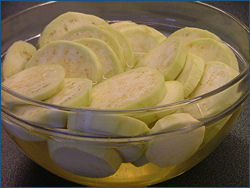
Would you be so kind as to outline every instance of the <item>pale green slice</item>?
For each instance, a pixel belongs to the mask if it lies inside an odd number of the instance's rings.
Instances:
[[[15,105],[17,106],[13,107],[12,112],[14,114],[18,117],[26,121],[29,121],[34,124],[34,123],[40,126],[55,128],[65,128],[67,124],[67,114],[64,112],[59,111],[55,110],[50,110],[45,108],[32,105]]]
[[[70,114],[68,117],[68,121],[67,128],[70,130],[87,132],[88,133],[100,134],[108,136],[134,136],[147,134],[149,131],[149,129],[145,123],[141,121],[134,118],[120,115],[106,115],[102,114],[80,113],[75,114]],[[123,158],[123,162],[131,162],[136,160],[142,155],[144,146],[143,144],[122,144],[116,147],[119,152],[122,158]]]
[[[180,29],[168,36],[168,38],[172,38],[172,37],[181,39],[183,43],[186,43],[196,39],[203,38],[209,38],[213,39],[217,41],[221,41],[221,39],[219,37],[212,33],[206,30],[197,28],[189,27],[185,27],[181,29]]]
[[[64,34],[76,28],[80,27],[84,25],[106,25],[107,23],[102,19],[93,15],[86,14],[75,12],[67,12],[63,14],[62,14],[50,22],[44,29],[42,33],[38,43],[40,47],[45,46],[43,45],[47,44],[52,41],[60,39]]]
[[[137,65],[138,67],[145,66],[151,67],[155,68],[163,73],[166,81],[170,80],[174,80],[182,70],[184,66],[187,54],[186,50],[182,43],[179,39],[165,39],[161,44],[156,47],[145,56]]]
[[[110,24],[111,27],[119,31],[123,30],[121,29],[123,28],[127,28],[131,26],[138,25],[134,22],[130,21],[120,21],[118,22],[117,22]]]
[[[119,73],[123,72],[123,68],[121,62],[117,57],[113,50],[103,41],[98,39],[92,38],[84,38],[74,41],[81,44],[91,49],[95,53],[98,58],[100,63],[102,64],[103,74],[103,78],[106,79],[115,75]]]
[[[134,52],[135,62],[137,68],[138,61],[139,62],[150,52]]]
[[[30,132],[25,129],[19,125],[18,125],[15,123],[9,121],[5,119],[3,124],[2,124],[7,132],[13,136],[22,140],[27,141],[42,141],[45,139],[39,136],[35,135],[33,135],[35,134]]]
[[[45,46],[37,51],[37,52],[26,65],[26,67],[31,67],[36,65],[45,64],[59,64],[65,68],[66,78],[88,78],[94,82],[98,82],[102,80],[102,66],[99,61],[94,52],[88,48],[78,43],[69,41],[55,41]]]
[[[166,92],[164,98],[156,105],[154,106],[164,105],[173,103],[178,102],[184,100],[184,89],[183,84],[178,81],[167,81],[165,82]],[[139,119],[144,122],[150,127],[151,127],[151,124],[157,120],[169,114],[173,113],[178,109],[174,108],[162,108],[159,110],[153,111],[140,113],[133,115],[138,119]]]
[[[151,50],[159,44],[158,38],[154,38],[156,37],[150,33],[152,32],[142,25],[134,25],[136,26],[125,28],[124,28],[120,31],[126,38],[131,46],[133,52],[136,57],[137,61],[138,60],[142,58],[141,55],[144,54],[148,53]],[[138,54],[140,54],[139,58],[138,56],[137,53]]]
[[[162,105],[178,102],[184,100],[184,87],[182,83],[178,81],[167,81],[165,82],[166,92],[165,97],[163,98],[161,102],[156,105]]]
[[[103,109],[126,109],[148,107],[153,106],[160,102],[163,98],[165,94],[164,78],[162,74],[156,70],[152,68],[144,67],[140,67],[142,68],[137,68],[120,74],[106,80],[100,83],[93,87],[92,98],[92,102],[90,107],[94,108]]]
[[[120,154],[122,158],[124,163],[132,162],[136,161],[143,155],[145,146],[143,143],[132,143],[130,144],[125,144],[122,146],[118,146],[116,149]]]
[[[40,100],[44,100],[47,99],[55,94],[62,88],[65,75],[65,71],[63,67],[59,65],[51,64],[53,65],[41,65],[29,68],[22,71],[12,76],[3,82],[2,81],[2,85],[3,85],[19,94],[23,95],[32,99]],[[21,103],[23,102],[13,97],[8,94],[3,94],[2,99],[5,102],[10,104]]]
[[[105,29],[103,30],[108,30],[116,40],[119,44],[121,47],[121,52],[123,56],[124,65],[126,70],[128,70],[134,67],[135,63],[135,58],[133,53],[132,48],[125,36],[120,32],[116,30],[109,26],[102,26],[99,28]]]
[[[112,27],[117,30],[121,32],[121,33],[126,32],[130,30],[133,30],[138,29],[136,30],[141,31],[153,37],[159,42],[161,42],[166,39],[166,36],[152,27],[148,26],[149,25],[137,24],[136,23],[129,21],[123,21],[119,22],[116,23],[112,24],[111,23],[111,28]]]
[[[146,33],[150,34],[152,36],[159,42],[161,42],[166,39],[166,36],[164,35],[160,32],[155,29],[154,28],[147,25],[137,24],[133,22],[129,21],[120,21],[122,22],[118,22],[110,25],[113,27],[113,28],[121,32],[123,32],[129,29],[134,27],[138,27],[138,28]]]
[[[55,141],[49,140],[48,145],[49,153],[51,158],[59,167],[72,173],[73,174],[82,176],[86,177],[97,178],[108,177],[115,173],[119,168],[121,164],[122,160],[118,152],[114,149],[103,146],[99,144],[95,144],[84,141],[77,141],[69,140]]]
[[[64,80],[64,87],[56,94],[44,102],[52,104],[63,106],[72,107],[77,107],[88,106],[91,100],[92,81],[87,79],[77,78],[69,78]],[[41,124],[48,127],[59,128],[65,128],[67,123],[67,113],[51,109],[48,109],[31,105],[21,105],[16,107],[11,111],[20,118],[37,123]]]
[[[167,133],[159,136],[155,136],[149,143],[146,153],[146,157],[149,161],[158,166],[162,168],[169,166],[176,165],[187,160],[196,152],[203,141],[205,130],[204,126],[193,129],[191,125],[199,122],[198,120],[193,118],[190,114],[184,113],[179,113],[175,114],[169,115],[157,121],[156,125],[151,129],[150,133],[154,133],[171,130],[187,127],[186,129],[177,131],[178,132]]]
[[[59,92],[55,95],[47,100],[45,101],[48,103],[54,104],[62,106],[73,107],[78,107],[87,106],[89,105],[91,101],[92,81],[88,79],[84,78],[66,78],[64,82],[64,86],[60,92]]]
[[[223,47],[228,54],[231,58],[232,66],[231,67],[238,71],[239,71],[239,64],[234,52],[232,50],[229,46],[224,43],[221,43]],[[228,65],[230,66],[229,63]]]
[[[217,61],[209,61],[211,62],[207,62],[205,66],[205,70],[201,80],[194,92],[192,93],[191,97],[195,97],[209,92],[218,88],[224,85],[230,81],[240,73],[227,65],[221,62]]]
[[[145,155],[142,155],[140,158],[135,161],[132,162],[133,165],[137,167],[140,167],[145,165],[149,163],[149,162]]]
[[[152,27],[145,25],[141,25],[143,26],[147,29],[152,36],[154,36],[154,39],[155,37],[158,41],[160,43],[166,39],[167,37],[163,34],[157,30]]]
[[[78,40],[84,38],[94,38],[99,39],[105,42],[110,46],[122,63],[124,63],[122,51],[121,47],[116,39],[112,35],[108,30],[104,30],[101,28],[97,26],[89,25],[85,25],[66,33],[60,38],[63,40]]]
[[[184,97],[186,98],[191,94],[198,84],[202,76],[204,71],[205,63],[203,59],[197,56],[190,53],[187,56],[186,62],[184,67],[182,71],[176,80],[180,81],[184,86]]]
[[[205,134],[203,142],[203,145],[208,143],[214,139],[220,131],[226,124],[231,117],[233,115],[229,115],[225,117],[208,126],[206,126]]]
[[[237,60],[234,56],[229,48],[223,43],[210,38],[201,38],[188,42],[186,45],[187,50],[191,53],[200,57],[206,62],[211,61],[220,61],[228,65],[234,69],[238,71],[239,69]]]
[[[24,41],[16,41],[18,42],[14,42],[9,48],[5,56],[3,63],[3,75],[4,79],[6,79],[15,74],[21,71],[25,68],[25,65],[36,51],[36,49],[33,45],[28,43]]]
[[[239,99],[240,95],[240,91],[238,91],[239,84],[237,84],[221,92],[207,98],[201,100],[195,103],[191,103],[190,105],[185,106],[184,111],[189,112],[193,116],[197,118],[205,118],[221,112],[230,106],[237,100]],[[240,73],[223,63],[218,61],[212,61],[206,63],[204,72],[201,80],[198,85],[194,91],[189,97],[196,97],[209,92],[218,88],[224,85],[230,81]]]
[[[102,134],[112,136],[133,136],[145,134],[149,132],[149,129],[145,123],[141,121],[134,118],[120,115],[110,115],[100,114],[80,113],[73,113],[75,114],[70,114],[68,118],[68,123],[67,125],[68,129],[73,130],[81,131],[98,134]]]

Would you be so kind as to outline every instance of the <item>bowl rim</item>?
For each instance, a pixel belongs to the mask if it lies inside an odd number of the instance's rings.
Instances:
[[[1,84],[1,90],[2,90],[18,98],[29,102],[29,104],[33,104],[37,106],[45,107],[51,109],[60,110],[68,112],[90,112],[97,113],[114,114],[134,112],[140,112],[160,110],[170,107],[176,107],[196,102],[212,96],[221,92],[232,86],[243,79],[248,76],[249,70],[249,65],[244,57],[236,52],[241,61],[245,64],[244,68],[241,73],[229,82],[218,88],[202,95],[192,98],[183,100],[179,102],[156,106],[144,108],[126,109],[110,109],[112,110],[90,108],[88,107],[74,108],[63,106],[51,104],[45,102],[32,99],[17,93],[9,89],[5,86]],[[242,22],[231,14],[211,5],[198,1],[192,1],[188,3],[198,4],[198,5],[207,7],[217,11],[223,14],[232,19],[249,34],[249,28]],[[10,20],[15,18],[15,17],[20,15],[33,9],[37,8],[51,4],[58,3],[55,1],[51,1],[43,3],[28,8],[21,11],[3,20],[1,24],[4,24]],[[141,138],[178,131],[184,128],[179,129],[175,129],[170,131],[165,131],[158,133],[128,137],[118,136],[120,137],[111,137],[114,138],[120,139],[121,138]],[[28,121],[23,120],[10,113],[5,110],[3,112],[17,119],[26,123],[31,126],[40,129],[44,129],[47,133],[47,131],[51,132],[55,131],[55,133],[60,131],[44,128],[39,125],[35,126]],[[204,125],[204,121],[201,121],[200,123],[189,125],[187,126],[194,128]],[[245,101],[248,95],[248,91],[242,98],[245,98],[242,100],[238,100],[238,106]],[[215,121],[216,118],[212,117],[207,119],[206,122],[207,123]],[[229,112],[225,111],[216,115],[222,115],[226,116]],[[103,136],[88,136],[94,138],[107,138],[107,136],[101,137]],[[65,132],[61,132],[60,134],[65,134]],[[1,103],[1,107],[3,110],[3,106]],[[184,127],[185,130],[188,127]],[[69,133],[73,136],[74,134]]]

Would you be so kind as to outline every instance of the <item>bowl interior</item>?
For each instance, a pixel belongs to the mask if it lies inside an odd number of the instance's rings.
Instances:
[[[73,11],[93,14],[114,22],[122,20],[131,20],[140,23],[149,25],[168,35],[180,28],[187,26],[196,27],[208,30],[216,34],[230,45],[236,54],[239,62],[241,71],[245,71],[248,67],[247,63],[249,58],[248,47],[248,29],[236,19],[216,9],[202,3],[192,2],[136,2],[126,2],[122,1],[116,2],[64,2],[50,2],[35,7],[3,21],[2,26],[2,55],[14,41],[21,40],[25,40],[35,44],[43,28],[53,19],[57,16],[67,11]],[[60,176],[70,180],[76,182],[93,186],[112,185],[144,186],[159,182],[176,176],[191,168],[208,155],[220,142],[231,128],[240,110],[242,102],[246,99],[247,93],[246,83],[248,79],[246,75],[240,80],[243,90],[242,99],[225,111],[213,118],[213,122],[229,114],[230,118],[229,122],[211,143],[202,146],[194,156],[188,160],[178,165],[167,168],[159,168],[151,164],[138,168],[134,167],[130,164],[123,164],[118,172],[113,176],[101,179],[95,179],[76,176],[57,167],[50,158],[47,149],[47,142],[29,142],[13,137],[18,144],[33,160],[50,171]],[[7,117],[13,120],[15,124],[25,128],[39,136],[43,135],[47,135],[58,138],[61,137],[65,141],[68,139],[78,139],[81,141],[88,141],[88,137],[86,136],[78,136],[44,128],[39,130],[32,124],[26,124],[20,119],[13,117]],[[119,148],[119,144],[124,143],[132,143],[133,140],[139,144],[152,140],[153,136],[147,138],[141,137],[130,139],[117,138],[112,140],[105,137],[95,140],[104,145],[112,141],[112,148]],[[44,151],[42,157],[40,156],[41,150]],[[208,118],[201,123],[208,122]],[[89,141],[94,141],[91,137]]]

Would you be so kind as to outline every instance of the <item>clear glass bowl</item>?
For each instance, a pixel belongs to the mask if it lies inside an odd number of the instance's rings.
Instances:
[[[86,108],[70,108],[48,104],[21,96],[1,85],[2,96],[1,101],[1,115],[3,124],[9,135],[24,152],[34,161],[49,171],[65,179],[85,185],[94,186],[147,186],[170,179],[183,173],[197,164],[211,153],[231,129],[240,112],[243,105],[248,96],[248,63],[249,59],[248,28],[234,17],[216,8],[199,2],[89,2],[49,2],[33,7],[7,19],[2,22],[2,57],[10,45],[16,40],[25,40],[35,44],[44,26],[57,16],[67,11],[73,11],[94,14],[110,21],[129,20],[149,25],[159,30],[167,35],[183,27],[188,26],[206,29],[216,34],[233,49],[238,59],[241,74],[225,85],[205,95],[177,103],[144,109],[122,110],[98,110]],[[183,128],[150,135],[127,137],[120,137],[93,135],[66,131],[65,129],[54,129],[48,128],[50,121],[46,123],[34,122],[21,118],[13,113],[12,106],[5,103],[4,94],[15,98],[25,104],[29,104],[37,108],[44,108],[55,117],[60,117],[60,125],[66,125],[67,115],[77,115],[83,117],[90,117],[89,124],[99,123],[104,125],[118,119],[123,115],[135,117],[146,121],[150,127],[160,117],[171,112],[187,112],[201,121]],[[191,140],[191,133],[200,128],[205,128],[205,135],[200,146],[193,151],[187,158],[160,167],[147,160],[145,156],[149,144],[158,139],[168,139],[168,150],[170,141],[173,151],[157,150],[155,157],[166,159],[181,158],[189,152],[185,150],[185,143]],[[104,158],[106,162],[112,164],[113,174],[103,171],[103,166],[96,167],[97,169],[86,171],[88,164],[98,162],[96,158],[88,154],[91,150],[97,156]],[[211,104],[206,112],[198,107],[203,104]],[[129,161],[135,160],[134,164],[124,161],[120,162],[121,156]],[[61,163],[55,162],[58,157],[63,159]],[[52,153],[58,148],[56,158]],[[170,138],[178,138],[178,143]],[[95,177],[97,174],[104,177]],[[100,120],[94,122],[95,118]]]

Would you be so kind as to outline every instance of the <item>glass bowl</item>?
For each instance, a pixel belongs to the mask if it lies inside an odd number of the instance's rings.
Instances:
[[[70,108],[48,104],[44,102],[30,99],[15,93],[2,85],[1,112],[2,122],[9,135],[28,157],[49,171],[63,178],[83,185],[94,186],[147,186],[173,178],[185,172],[197,164],[211,153],[219,144],[231,129],[241,110],[248,96],[248,63],[249,59],[248,28],[234,17],[212,6],[199,2],[96,2],[49,2],[33,7],[7,19],[2,22],[2,58],[10,45],[16,40],[25,40],[35,44],[44,26],[57,16],[68,11],[82,12],[96,15],[112,22],[123,20],[130,20],[140,23],[149,25],[168,35],[180,28],[188,26],[206,29],[218,35],[235,52],[239,63],[240,75],[222,87],[198,97],[171,104],[148,108],[125,110],[101,110],[86,108]],[[87,118],[89,125],[110,125],[125,116],[135,117],[144,121],[151,127],[160,117],[173,112],[187,112],[200,121],[178,129],[147,135],[128,137],[107,136],[75,132],[59,128],[66,125],[68,117],[73,116]],[[24,119],[13,113],[13,106],[6,103],[4,96],[12,96],[24,104],[28,104],[38,109],[43,109],[56,119],[41,123]],[[150,146],[157,141],[163,142],[159,147],[149,153]],[[210,104],[209,110],[205,111],[200,109],[201,104]],[[51,123],[58,123],[58,129],[49,128]],[[194,133],[198,130],[204,130],[202,137]],[[164,165],[154,162],[156,158],[165,162]],[[194,138],[200,140],[198,145]],[[196,148],[190,149],[193,143]]]

